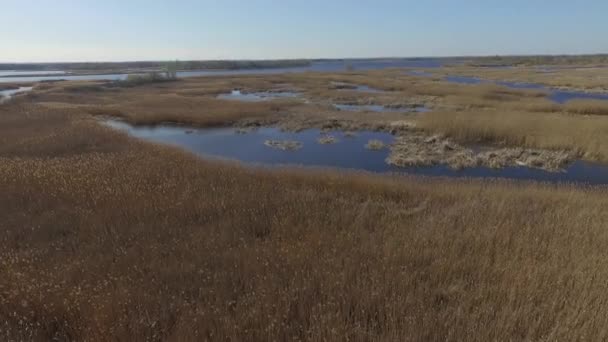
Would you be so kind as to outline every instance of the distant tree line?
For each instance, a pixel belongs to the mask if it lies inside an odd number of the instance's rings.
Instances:
[[[166,61],[142,61],[138,62],[102,62],[80,63],[0,63],[0,70],[13,70],[44,71],[60,70],[69,71],[81,70],[94,71],[101,71],[135,69],[156,69],[161,70],[165,68],[168,62]],[[183,61],[179,62],[179,70],[196,70],[215,69],[230,70],[241,69],[264,68],[293,67],[307,66],[311,64],[311,60],[298,59],[300,60],[228,60],[206,61]]]
[[[492,66],[541,65],[608,65],[608,54],[596,54],[592,55],[542,55],[520,56],[498,56],[478,57],[472,58],[469,64],[480,66]]]

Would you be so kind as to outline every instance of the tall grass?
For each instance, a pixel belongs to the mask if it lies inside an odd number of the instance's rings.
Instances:
[[[569,112],[578,114],[589,115],[608,115],[608,101],[604,100],[589,100],[577,99],[568,101],[565,105],[565,109]]]
[[[516,111],[492,110],[471,110],[469,111],[445,112],[432,112],[420,118],[419,124],[421,128],[435,132],[440,132],[464,142],[478,142],[553,149],[562,149],[574,151],[587,159],[608,161],[608,142],[605,138],[608,134],[608,119],[604,117],[588,117],[549,113],[535,113]]]
[[[0,321],[3,340],[120,340],[124,341],[277,340],[391,340],[395,341],[604,340],[608,335],[608,296],[604,288],[608,278],[606,190],[504,182],[473,182],[373,176],[353,173],[256,170],[204,161],[174,149],[139,142],[101,126],[80,113],[15,103],[0,109]]]

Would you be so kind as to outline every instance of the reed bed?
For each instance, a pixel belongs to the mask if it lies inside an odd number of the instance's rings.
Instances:
[[[472,110],[468,111],[446,112],[439,111],[428,113],[418,121],[418,127],[434,132],[440,132],[461,142],[476,143],[488,143],[509,146],[515,146],[572,151],[586,159],[602,161],[608,161],[608,143],[605,138],[608,134],[608,119],[601,116],[591,116],[569,115],[550,113],[533,113],[517,111],[489,110]]]
[[[355,340],[370,341],[605,340],[608,336],[608,295],[604,288],[608,280],[607,189],[492,181],[487,182],[382,176],[354,172],[251,169],[228,163],[204,161],[174,148],[139,142],[103,126],[80,110],[53,109],[20,101],[0,107],[0,325],[0,334],[4,340],[187,341]],[[571,121],[564,121],[552,128],[560,129]],[[589,132],[599,125],[589,122]]]

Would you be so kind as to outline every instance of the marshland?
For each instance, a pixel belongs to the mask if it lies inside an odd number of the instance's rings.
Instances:
[[[114,81],[66,81],[35,83],[0,106],[0,219],[2,230],[0,249],[0,335],[7,340],[480,340],[602,340],[608,336],[605,285],[608,280],[606,192],[608,153],[608,101],[576,100],[558,103],[550,99],[550,90],[561,83],[519,77],[525,72],[517,68],[501,70],[500,80],[543,83],[547,89],[518,89],[490,83],[464,85],[447,81],[444,76],[460,74],[454,67],[441,67],[429,77],[400,67],[375,70],[238,75]],[[585,83],[578,70],[559,69],[555,79],[578,79],[575,90],[597,89],[593,79]],[[486,69],[467,67],[467,76],[493,78]]]

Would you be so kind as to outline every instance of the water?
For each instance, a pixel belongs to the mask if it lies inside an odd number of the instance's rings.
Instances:
[[[539,84],[520,82],[519,82],[497,81],[496,84],[515,89],[524,89],[541,90],[545,90],[547,89],[544,85]]]
[[[433,76],[433,74],[429,72],[421,70],[410,70],[406,72],[406,74],[414,76],[431,77]]]
[[[482,80],[477,78],[472,77],[458,76],[447,76],[446,75],[445,80],[449,82],[463,84],[478,84],[482,83]]]
[[[347,111],[361,112],[365,111],[374,112],[427,112],[429,108],[423,107],[405,107],[397,108],[387,107],[380,105],[361,105],[339,104],[334,104],[334,107],[340,110]]]
[[[232,100],[250,102],[257,102],[275,99],[284,98],[294,98],[299,96],[299,94],[292,92],[261,92],[247,93],[243,93],[239,90],[234,90],[228,94],[221,94],[216,97],[219,99],[228,100]]]
[[[556,90],[552,91],[549,97],[552,101],[562,104],[574,99],[583,99],[604,100],[608,100],[608,94],[592,93],[579,92],[567,91]]]
[[[176,145],[203,156],[237,160],[250,163],[273,165],[292,165],[319,166],[354,169],[361,169],[378,172],[386,171],[388,166],[384,161],[387,155],[386,151],[371,151],[364,148],[369,139],[377,139],[389,144],[393,139],[393,135],[377,132],[359,132],[353,137],[347,137],[341,132],[331,132],[327,133],[339,139],[337,143],[323,145],[318,143],[317,139],[323,136],[319,130],[306,130],[298,133],[290,132],[283,132],[276,128],[263,128],[244,134],[237,134],[233,128],[193,129],[167,126],[149,127],[133,127],[119,121],[109,121],[109,125],[116,128],[124,129],[134,136],[148,140]],[[271,148],[264,145],[265,140],[293,140],[303,142],[302,148],[296,151],[285,151]]]
[[[63,71],[46,71],[42,70],[34,71],[24,71],[4,70],[0,70],[0,77],[18,76],[39,75],[52,75],[65,74],[65,72]]]
[[[374,88],[364,85],[358,85],[353,89],[352,90],[360,92],[375,93],[382,93],[385,91],[378,89]]]
[[[99,81],[106,80],[125,80],[128,75],[126,74],[107,74],[105,75],[65,75],[43,76],[35,76],[13,77],[0,77],[0,83],[29,83],[47,81],[59,81],[63,80],[70,81],[76,81],[99,80]]]
[[[385,161],[389,153],[388,149],[377,151],[366,150],[365,146],[369,140],[376,139],[388,144],[395,140],[391,134],[379,132],[357,132],[355,137],[347,137],[341,132],[328,132],[339,140],[336,144],[321,145],[316,140],[323,135],[318,129],[311,129],[296,133],[292,132],[282,132],[276,128],[263,128],[244,134],[237,134],[233,128],[194,129],[185,127],[167,126],[145,127],[134,127],[123,122],[112,120],[105,122],[112,127],[126,131],[133,136],[147,140],[178,146],[206,158],[232,159],[247,163],[273,166],[292,165],[352,169],[383,173],[403,173],[420,175],[462,178],[501,178],[521,180],[534,180],[555,183],[568,182],[594,184],[608,184],[608,165],[603,165],[580,161],[576,161],[563,172],[555,173],[524,167],[512,167],[497,169],[481,167],[453,170],[446,166],[400,168],[395,166],[388,165]],[[265,140],[292,140],[302,142],[302,148],[296,151],[284,151],[271,148],[264,145]]]
[[[349,70],[377,70],[389,68],[404,68],[408,67],[431,68],[437,68],[447,64],[457,62],[457,60],[450,60],[434,58],[412,58],[408,59],[388,59],[368,60],[362,59],[317,61],[313,62],[308,66],[283,68],[253,69],[227,70],[212,70],[182,71],[177,73],[178,77],[186,78],[188,77],[211,76],[246,75],[265,74],[273,74],[294,73],[311,71],[316,72],[337,72]],[[61,74],[49,76],[4,77],[12,74],[6,71],[5,74],[0,74],[0,83],[31,82],[66,80],[76,81],[81,80],[125,80],[128,75],[123,73],[100,75],[77,75]],[[53,72],[32,71],[30,74],[48,74]],[[23,72],[19,75],[27,75],[27,72]]]
[[[571,100],[578,99],[608,100],[608,94],[598,93],[589,93],[578,91],[568,91],[552,89],[541,84],[539,84],[520,82],[497,81],[493,83],[514,89],[524,89],[543,90],[548,92],[548,98],[555,103],[563,104]],[[492,83],[491,81],[485,81],[477,78],[464,76],[446,76],[445,80],[449,82],[464,84],[469,84]]]
[[[331,82],[338,90],[343,91],[352,91],[370,93],[383,93],[386,91],[378,89],[365,85],[359,85],[342,82]]]
[[[33,87],[20,87],[17,89],[4,90],[0,91],[0,103],[6,102],[9,99],[16,94],[31,91]]]

